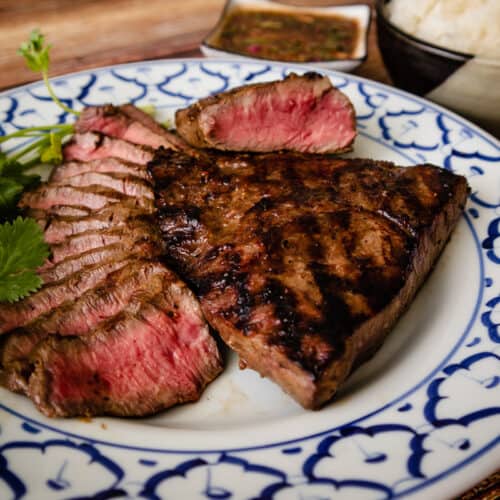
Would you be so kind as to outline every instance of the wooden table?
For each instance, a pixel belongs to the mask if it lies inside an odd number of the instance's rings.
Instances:
[[[156,58],[201,56],[198,46],[217,20],[226,0],[9,0],[0,0],[0,90],[39,79],[37,75],[27,69],[21,57],[16,54],[17,47],[26,39],[33,28],[39,27],[53,45],[51,71],[51,76],[111,64]],[[369,56],[365,63],[356,70],[354,74],[385,83],[391,83],[383,64],[377,44],[374,21],[369,34]],[[495,474],[462,496],[463,500],[498,498],[500,475]],[[352,0],[282,0],[282,3],[319,5],[356,3]],[[365,2],[373,4],[373,0]]]
[[[52,53],[51,76],[99,66],[139,60],[170,57],[200,56],[199,43],[217,21],[226,0],[44,0],[0,0],[0,90],[38,79],[37,75],[27,69],[21,57],[16,54],[16,50],[34,28],[39,27],[53,45]],[[389,84],[389,78],[382,63],[376,40],[373,23],[369,38],[369,55],[367,60],[354,74]],[[283,3],[326,5],[336,2],[333,0],[284,0]],[[354,0],[342,0],[337,3],[354,3]]]

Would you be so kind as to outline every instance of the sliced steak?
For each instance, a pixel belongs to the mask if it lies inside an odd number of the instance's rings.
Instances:
[[[68,280],[54,283],[48,286],[44,286],[42,289],[19,302],[12,304],[5,303],[0,305],[0,335],[15,328],[23,326],[33,321],[39,316],[59,306],[69,300],[73,300],[80,296],[86,291],[96,286],[102,281],[112,272],[124,267],[131,262],[129,260],[123,260],[119,261],[113,261],[100,265],[94,267],[86,268],[80,273],[73,275]]]
[[[124,312],[85,336],[63,338],[52,336],[42,341],[31,356],[35,369],[29,380],[28,393],[41,412],[48,416],[106,415],[137,416],[152,414],[178,403],[197,400],[206,384],[215,378],[221,369],[221,362],[215,342],[209,333],[196,300],[189,290],[180,281],[170,281],[156,300],[144,303],[136,314]]]
[[[90,172],[97,173],[110,173],[123,174],[141,178],[148,180],[150,175],[144,165],[132,163],[112,157],[85,162],[81,161],[68,161],[53,169],[51,174],[50,181],[59,182],[63,180]]]
[[[142,197],[130,196],[125,195],[113,190],[94,186],[86,187],[78,187],[50,183],[43,184],[34,190],[24,193],[19,203],[19,207],[23,209],[40,209],[52,213],[52,207],[63,205],[80,207],[84,207],[93,210],[99,210],[106,206],[119,203],[123,205],[125,204],[131,207],[139,207],[150,212],[153,210],[153,204],[151,199]]]
[[[85,217],[92,213],[92,210],[87,207],[66,205],[52,205],[47,209],[43,209],[31,208],[27,206],[23,206],[23,211],[26,215],[35,219],[44,227],[47,221],[47,217],[51,216],[72,217]]]
[[[373,354],[411,301],[437,259],[459,218],[465,203],[468,189],[465,178],[431,165],[402,168],[388,163],[365,160],[338,160],[326,157],[308,157],[286,154],[262,155],[212,155],[211,161],[186,157],[182,153],[160,150],[150,168],[156,187],[159,224],[168,249],[167,259],[198,295],[207,320],[221,335],[224,341],[239,354],[243,363],[276,382],[306,408],[317,408],[330,399],[354,368]]]
[[[78,133],[97,132],[113,137],[125,140],[132,143],[151,147],[156,149],[161,146],[171,149],[179,149],[179,145],[183,146],[183,141],[162,127],[144,112],[132,105],[126,105],[118,107],[111,105],[106,105],[102,106],[92,106],[84,109],[75,124],[75,128]]]
[[[147,242],[156,243],[160,246],[155,233],[151,228],[150,224],[139,219],[131,222],[126,226],[95,231],[90,231],[69,237],[61,243],[52,246],[51,251],[50,262],[56,264],[68,258],[80,255],[90,250],[116,244],[121,244],[124,248],[129,250],[133,248],[135,244],[142,242]]]
[[[116,243],[90,249],[82,253],[79,253],[54,264],[52,260],[47,261],[39,270],[39,274],[45,284],[49,284],[69,278],[72,275],[90,266],[94,266],[98,264],[103,264],[107,262],[124,260],[132,257],[141,258],[151,258],[158,257],[164,249],[162,245],[154,238],[140,238],[136,241],[127,237],[123,242],[120,240]]]
[[[105,173],[88,172],[75,176],[71,177],[62,181],[59,185],[67,185],[75,187],[85,187],[98,186],[102,188],[106,188],[118,192],[127,196],[138,197],[153,198],[154,196],[150,184],[142,179],[134,177],[128,175]]]
[[[69,236],[80,234],[86,231],[104,229],[112,227],[116,228],[125,226],[134,219],[139,219],[153,224],[150,214],[145,214],[143,209],[131,209],[126,206],[122,206],[118,205],[107,206],[91,215],[83,217],[66,217],[50,216],[45,219],[41,218],[37,220],[44,230],[44,238],[46,242],[51,244],[60,243]]]
[[[110,274],[103,283],[85,293],[75,301],[68,302],[23,328],[12,331],[8,334],[0,347],[0,377],[4,385],[16,392],[25,392],[32,367],[29,357],[32,351],[40,341],[50,335],[72,336],[88,334],[101,323],[125,310],[129,312],[136,312],[143,301],[150,300],[177,278],[160,263],[137,260],[128,266]]]
[[[203,148],[214,148],[222,150],[264,152],[283,150],[297,151],[307,153],[339,153],[350,149],[356,135],[355,116],[354,108],[347,97],[332,85],[328,77],[313,73],[307,73],[302,76],[291,74],[282,81],[249,85],[202,99],[185,109],[177,111],[176,118],[177,132],[192,146]]]
[[[85,162],[107,158],[117,158],[129,162],[137,164],[144,165],[152,159],[153,155],[153,150],[145,146],[136,145],[120,139],[111,138],[98,133],[88,132],[81,134],[75,134],[71,140],[64,147],[63,153],[65,161],[81,161]]]

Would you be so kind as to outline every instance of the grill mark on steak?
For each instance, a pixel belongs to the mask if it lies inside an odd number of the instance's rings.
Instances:
[[[169,252],[168,259],[199,295],[206,318],[229,345],[253,368],[276,381],[305,407],[317,408],[332,397],[338,387],[356,365],[374,351],[410,301],[432,266],[457,221],[465,202],[468,187],[464,178],[430,165],[404,168],[381,162],[283,154],[232,156],[211,154],[193,161],[180,153],[159,150],[149,166],[156,186],[157,219]]]

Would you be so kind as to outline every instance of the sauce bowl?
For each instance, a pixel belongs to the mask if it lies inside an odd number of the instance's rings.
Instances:
[[[300,7],[281,4],[267,0],[228,0],[218,22],[212,31],[203,41],[200,48],[203,54],[210,57],[235,57],[250,60],[258,60],[267,61],[271,60],[257,55],[250,55],[234,50],[218,47],[217,41],[228,20],[235,11],[241,9],[256,11],[264,11],[289,15],[311,15],[325,17],[332,17],[332,24],[335,18],[340,17],[355,21],[358,27],[357,34],[352,55],[349,59],[334,59],[309,61],[305,62],[288,60],[287,62],[297,62],[312,69],[316,67],[320,67],[342,71],[351,71],[362,63],[367,58],[367,37],[371,16],[370,6],[363,4],[344,5],[321,7]],[[285,30],[282,36],[290,38],[290,33]],[[274,61],[285,62],[280,59],[271,59]]]

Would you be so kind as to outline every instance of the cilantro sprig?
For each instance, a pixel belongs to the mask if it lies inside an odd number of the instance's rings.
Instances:
[[[17,217],[16,205],[23,191],[36,185],[40,180],[40,176],[29,171],[36,165],[55,165],[63,162],[62,146],[66,138],[74,133],[74,126],[70,124],[55,124],[25,128],[0,137],[0,221],[6,221],[0,227],[0,302],[14,302],[23,298],[42,287],[42,279],[37,273],[37,268],[42,265],[49,254],[49,246],[44,242],[43,233],[34,219]],[[32,70],[40,73],[53,101],[66,112],[75,115],[81,114],[66,105],[56,96],[49,79],[50,53],[51,45],[45,44],[45,38],[37,29],[31,33],[29,40],[21,45],[18,53],[23,56],[28,67]],[[13,140],[16,147],[10,149],[9,153],[5,153],[4,144]]]
[[[42,284],[42,280],[36,272],[37,268],[42,265],[49,254],[49,247],[44,241],[42,231],[34,219],[24,219],[18,216],[12,223],[7,222],[0,226],[0,301],[14,302],[39,289]]]
[[[50,50],[52,46],[50,44],[46,45],[44,36],[37,28],[31,32],[29,40],[21,44],[21,45],[17,53],[23,56],[29,69],[35,72],[40,72],[50,95],[54,102],[65,111],[78,116],[80,113],[67,106],[59,100],[52,88],[48,75],[50,63]]]
[[[74,133],[74,126],[70,124],[54,124],[26,128],[0,137],[0,220],[5,219],[13,214],[18,200],[24,189],[34,186],[41,179],[38,175],[25,173],[38,164],[55,165],[63,162],[62,145],[67,137]],[[24,58],[28,67],[33,71],[40,72],[50,95],[54,102],[66,112],[76,115],[81,114],[70,108],[56,96],[49,80],[50,53],[51,45],[46,44],[44,35],[38,30],[33,30],[28,41],[23,43],[18,51]],[[7,155],[2,149],[4,144],[8,141],[19,140],[26,139],[25,143]]]

